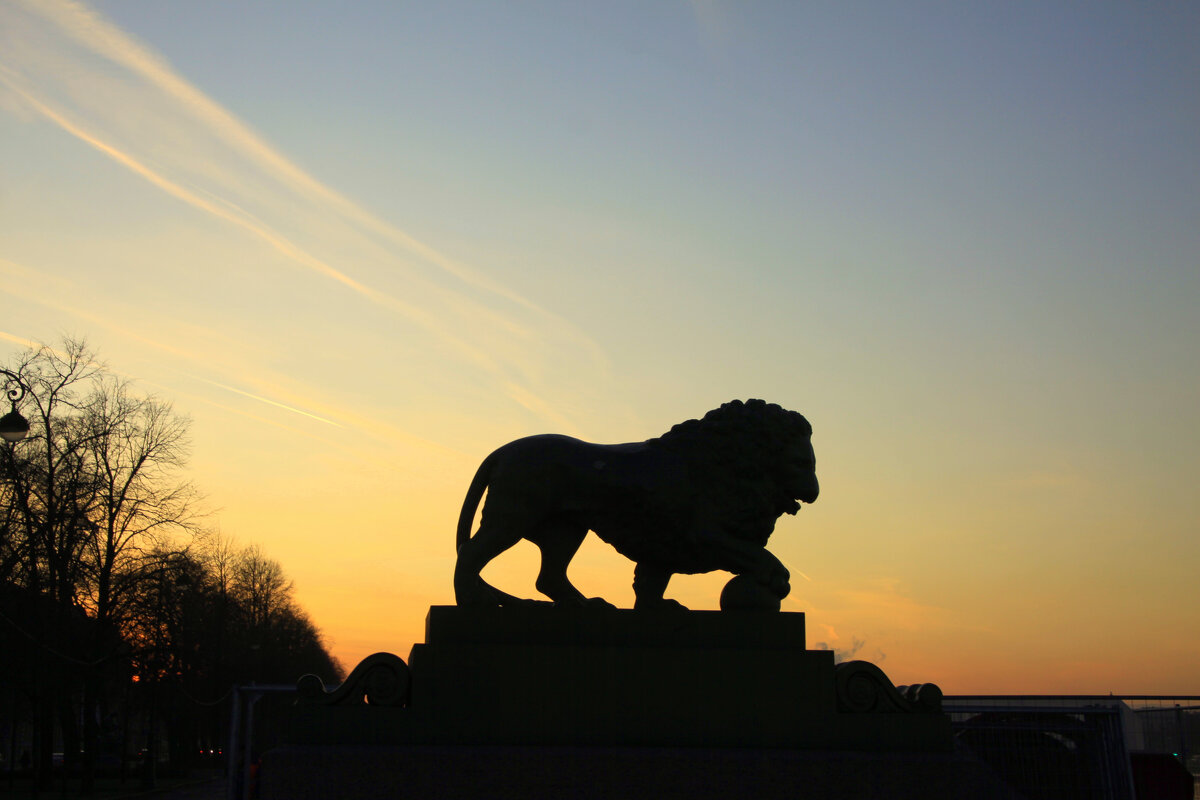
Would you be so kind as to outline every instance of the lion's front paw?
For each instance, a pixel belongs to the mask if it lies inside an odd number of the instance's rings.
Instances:
[[[758,574],[753,576],[757,583],[763,587],[771,594],[777,598],[782,599],[789,594],[791,589],[789,577],[790,577],[786,571],[782,572],[773,571],[765,574]]]
[[[784,565],[772,554],[764,550],[762,554],[763,560],[758,570],[751,573],[756,580],[768,588],[776,597],[785,598],[790,592],[790,573]]]

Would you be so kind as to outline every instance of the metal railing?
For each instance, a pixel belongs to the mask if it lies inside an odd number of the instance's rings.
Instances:
[[[1154,797],[1200,797],[1200,753],[1200,696],[1027,696],[981,695],[945,697],[943,708],[950,716],[958,746],[988,764],[1005,783],[1029,800],[1083,798],[1127,799]]]
[[[296,684],[276,685],[255,684],[235,687],[232,696],[229,741],[227,749],[227,800],[249,800],[257,795],[256,779],[259,762],[264,752],[280,743],[279,707],[268,710],[275,713],[261,714],[260,702],[266,697],[289,705],[297,691]]]
[[[983,760],[1000,779],[1026,800],[1071,800],[1079,798],[1111,800],[1143,800],[1184,796],[1179,787],[1190,778],[1193,799],[1200,799],[1200,696],[1026,695],[945,696],[942,708],[950,717],[959,752]],[[292,703],[295,685],[239,686],[233,694],[229,748],[229,800],[240,800],[254,796],[255,770],[260,755],[280,741],[279,706]]]

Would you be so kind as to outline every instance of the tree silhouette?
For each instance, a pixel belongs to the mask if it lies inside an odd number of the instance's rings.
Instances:
[[[325,649],[318,630],[294,602],[292,584],[279,564],[254,545],[237,551],[228,539],[202,531],[196,491],[185,477],[189,423],[161,399],[136,394],[128,383],[111,375],[82,341],[66,339],[58,349],[40,345],[21,356],[11,370],[27,389],[21,411],[32,423],[25,441],[5,444],[0,455],[0,650],[0,679],[17,688],[0,696],[5,714],[30,719],[34,730],[34,775],[43,787],[49,784],[56,727],[69,768],[81,768],[83,790],[88,792],[101,749],[121,757],[130,749],[131,732],[148,730],[146,768],[152,781],[161,728],[177,765],[202,739],[215,744],[223,734],[221,702],[236,683],[291,680],[308,671],[340,679],[341,668]]]

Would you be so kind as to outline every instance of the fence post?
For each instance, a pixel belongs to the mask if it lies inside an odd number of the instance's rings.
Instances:
[[[231,718],[227,758],[227,800],[240,800],[241,793],[239,790],[243,781],[243,777],[238,767],[241,748],[241,688],[234,685],[232,693],[232,701]]]

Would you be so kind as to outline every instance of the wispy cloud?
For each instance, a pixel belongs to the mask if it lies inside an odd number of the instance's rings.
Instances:
[[[0,339],[20,346],[24,348],[28,348],[36,346],[36,342],[4,331],[0,331]]]
[[[160,90],[164,97],[201,123],[233,149],[301,195],[320,200],[361,224],[433,263],[464,281],[535,310],[536,306],[481,274],[453,260],[433,247],[386,223],[312,177],[280,154],[242,122],[175,72],[166,60],[83,4],[69,0],[25,0],[26,7],[41,14],[60,31],[91,51],[124,67],[132,74]]]
[[[285,386],[285,377],[264,369],[238,369],[232,361],[227,370],[231,380],[256,391],[204,377],[199,371],[210,358],[200,345],[191,347],[175,344],[162,337],[143,336],[136,328],[121,324],[120,320],[133,315],[132,311],[119,308],[103,313],[64,302],[60,296],[70,292],[69,282],[27,266],[0,257],[0,277],[6,278],[4,292],[27,306],[38,306],[84,322],[91,329],[109,332],[165,357],[158,369],[178,377],[167,384],[153,384],[170,392],[172,396],[186,395],[234,414],[299,433],[301,429],[189,391],[186,384],[194,381],[243,398],[339,429],[353,428],[394,444],[461,455],[457,451],[382,420],[366,417],[348,409],[331,407]],[[220,351],[253,351],[258,349],[243,341],[233,340],[213,330],[196,328],[186,323],[176,323],[181,341],[206,342]],[[140,310],[137,315],[158,331],[169,327],[169,318],[149,310]],[[49,345],[0,330],[0,339],[24,349]],[[127,375],[144,382],[146,377]],[[127,374],[110,366],[110,371]]]
[[[173,181],[68,119],[21,88],[7,69],[0,72],[0,81],[43,116],[64,130],[174,197],[222,220],[248,231],[294,262],[336,282],[365,298],[405,316],[440,335],[469,361],[486,369],[494,369],[483,352],[450,333],[437,316],[417,305],[407,302],[366,285],[318,258],[244,212],[232,203],[211,201]]]
[[[596,344],[571,324],[542,309],[479,270],[460,263],[433,246],[385,222],[292,163],[235,116],[177,73],[165,59],[87,6],[71,0],[15,0],[0,10],[0,87],[8,91],[4,110],[32,112],[178,201],[251,236],[303,271],[321,278],[423,332],[466,367],[490,376],[497,393],[546,418],[555,405],[548,377],[562,364],[594,374],[606,371],[608,362]]]
[[[853,637],[850,647],[837,647],[825,641],[817,642],[813,645],[813,649],[822,650],[833,650],[835,662],[839,663],[853,659],[863,648],[865,644],[865,640]]]
[[[838,607],[849,613],[869,613],[893,630],[914,630],[928,626],[953,624],[954,616],[951,610],[921,603],[902,591],[900,579],[895,578],[880,577],[861,581],[855,585],[835,590],[834,595]]]
[[[133,328],[119,322],[125,315],[100,312],[71,304],[61,299],[70,289],[69,282],[48,274],[44,271],[35,270],[7,259],[0,258],[0,273],[13,278],[4,287],[5,293],[27,304],[42,306],[87,323],[89,327],[110,331],[128,340],[178,360],[200,363],[205,359],[195,352],[172,344],[161,338],[146,337]],[[25,347],[40,346],[34,340],[8,335],[4,335],[5,339]],[[152,312],[143,311],[141,316],[153,319],[157,318]]]

